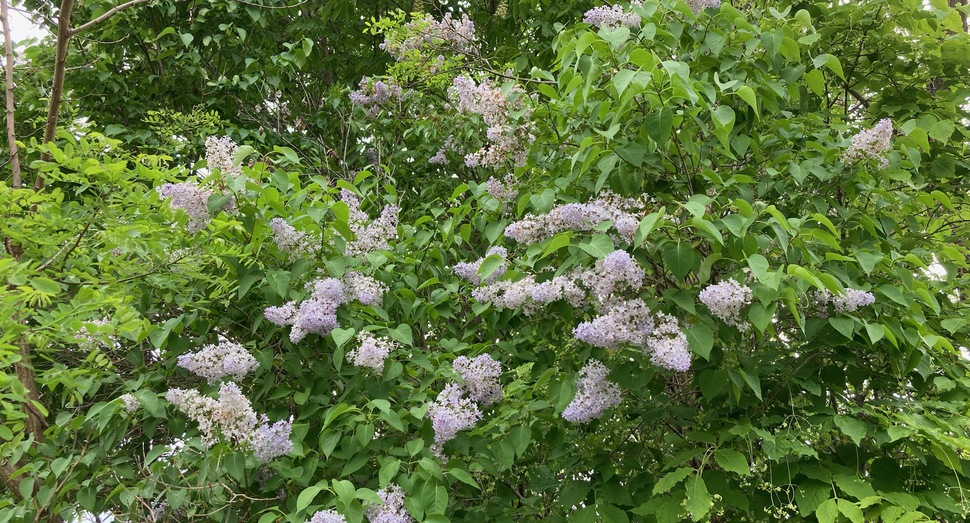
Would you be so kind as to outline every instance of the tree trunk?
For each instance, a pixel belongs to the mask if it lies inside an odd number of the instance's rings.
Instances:
[[[16,189],[22,187],[21,170],[15,132],[13,64],[13,51],[9,25],[7,0],[0,0],[0,19],[1,17],[5,48],[6,117],[6,128],[9,151],[11,159],[12,187]]]
[[[72,34],[71,27],[71,14],[73,7],[73,0],[62,0],[60,6],[55,57],[55,65],[46,125],[43,143],[47,144],[52,143],[55,139],[64,81],[69,40]],[[44,177],[38,173],[35,179],[34,186],[35,190],[41,190],[44,186]],[[48,153],[44,153],[40,159],[44,161],[50,161],[51,157]]]

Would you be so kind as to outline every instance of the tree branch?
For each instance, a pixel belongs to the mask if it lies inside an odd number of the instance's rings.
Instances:
[[[110,18],[119,12],[135,5],[149,1],[147,0],[130,0],[130,1],[115,7],[109,10],[100,16],[88,22],[70,30],[69,36],[73,36],[87,30],[100,23]]]
[[[12,187],[16,189],[22,186],[21,170],[15,132],[14,103],[13,54],[8,15],[8,0],[0,0],[0,17],[2,17],[2,26],[4,38],[5,54],[6,115],[6,131],[11,162],[12,182]]]

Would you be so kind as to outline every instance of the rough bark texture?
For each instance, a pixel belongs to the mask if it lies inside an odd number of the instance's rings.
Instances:
[[[16,142],[14,108],[13,53],[9,24],[7,0],[0,0],[0,18],[2,18],[2,25],[5,49],[5,73],[6,95],[6,128],[9,151],[11,159],[12,185],[14,189],[22,187],[21,170],[19,159],[19,153]]]
[[[44,138],[43,143],[47,144],[53,142],[55,138],[62,97],[69,40],[72,34],[71,27],[71,14],[73,7],[73,0],[61,0],[58,20],[57,37],[55,55],[55,65]],[[43,188],[45,182],[42,175],[37,173],[34,184],[35,191]],[[51,157],[48,153],[44,153],[41,158],[44,161],[50,161]]]

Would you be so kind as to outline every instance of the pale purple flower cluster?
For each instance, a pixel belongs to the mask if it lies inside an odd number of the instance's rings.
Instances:
[[[893,132],[892,120],[888,119],[882,119],[873,128],[861,131],[853,137],[850,147],[843,153],[843,162],[852,162],[868,158],[878,160],[882,168],[888,166],[888,160],[884,154],[889,148]]]
[[[363,331],[357,334],[358,346],[347,353],[347,360],[355,366],[369,368],[377,372],[381,372],[384,366],[385,360],[392,350],[397,349],[397,344],[393,341],[384,337],[378,338],[367,332]]]
[[[352,104],[359,106],[364,109],[367,115],[371,117],[375,116],[392,100],[398,100],[402,99],[405,93],[404,89],[390,76],[385,80],[376,80],[365,77],[361,79],[356,91],[350,93],[349,97]]]
[[[221,137],[208,137],[205,142],[206,150],[206,158],[209,169],[219,169],[224,179],[228,180],[236,178],[242,174],[241,167],[235,164],[234,158],[238,148],[237,144],[227,136]]]
[[[685,0],[688,5],[695,14],[699,13],[705,9],[710,8],[715,9],[721,6],[721,0]]]
[[[751,324],[741,319],[741,308],[751,303],[752,299],[752,291],[748,286],[739,284],[733,277],[715,284],[708,286],[699,293],[699,299],[714,315],[729,325],[735,326],[742,331],[747,331]]]
[[[209,344],[202,347],[198,352],[182,354],[178,358],[178,365],[199,376],[206,378],[210,384],[218,381],[225,376],[230,376],[239,379],[260,366],[258,362],[241,344],[222,339],[217,345]]]
[[[576,307],[589,303],[596,305],[611,298],[613,294],[621,290],[635,291],[642,286],[646,274],[627,252],[618,250],[598,261],[593,269],[578,269],[537,284],[534,276],[529,275],[517,281],[500,281],[488,282],[472,291],[472,296],[480,302],[488,303],[497,308],[515,308],[525,305],[527,314],[535,313],[539,305],[565,300]],[[456,264],[456,271],[461,277],[466,273],[474,275],[477,271],[477,265],[467,263],[468,267],[459,272]],[[477,281],[465,277],[474,283]]]
[[[633,28],[638,27],[641,22],[641,17],[637,14],[631,11],[624,10],[621,6],[616,4],[609,6],[607,5],[596,7],[587,11],[584,16],[584,22],[599,28],[604,28],[615,29],[623,25]],[[639,5],[637,2],[632,5]]]
[[[405,495],[403,489],[398,485],[393,484],[376,492],[383,502],[383,505],[371,505],[365,508],[365,514],[368,519],[369,523],[411,523],[414,521],[405,509]]]
[[[298,343],[308,334],[312,333],[326,335],[339,326],[336,312],[340,305],[356,300],[367,305],[378,305],[387,287],[372,278],[356,272],[349,272],[344,275],[343,281],[331,277],[315,280],[306,286],[311,292],[310,298],[300,303],[291,301],[281,306],[272,306],[264,308],[264,315],[270,322],[280,326],[292,326],[289,339],[294,343]]]
[[[478,54],[474,23],[465,14],[459,19],[454,19],[450,13],[446,13],[440,21],[428,15],[413,20],[405,25],[405,30],[411,34],[400,42],[388,38],[379,46],[399,60],[405,58],[414,51],[433,50],[463,54]]]
[[[610,193],[606,193],[599,198],[585,203],[568,203],[554,207],[549,213],[539,215],[531,214],[522,219],[507,226],[504,232],[505,236],[521,244],[532,244],[541,242],[561,232],[567,231],[588,232],[596,230],[601,224],[610,221],[619,239],[625,242],[632,242],[639,223],[638,211],[645,205],[643,201],[617,197]]]
[[[680,327],[676,317],[662,313],[658,313],[656,319],[656,325],[653,331],[647,339],[647,345],[644,352],[651,352],[651,360],[656,366],[679,372],[684,372],[690,369],[691,361],[691,355],[686,335]]]
[[[471,428],[481,419],[482,415],[477,405],[468,395],[466,389],[457,383],[448,383],[430,405],[426,413],[426,417],[431,419],[433,428],[435,432],[435,445],[440,446],[454,438],[459,431]]]
[[[452,364],[454,369],[460,374],[471,399],[487,406],[497,402],[501,399],[502,393],[501,385],[498,379],[502,372],[500,362],[494,359],[489,354],[483,354],[472,358],[461,356],[456,358]]]
[[[513,201],[518,194],[518,189],[516,181],[512,174],[508,174],[501,181],[490,176],[486,182],[486,189],[489,195],[503,203],[507,203]]]
[[[291,225],[281,218],[273,218],[270,222],[270,226],[273,232],[273,236],[274,242],[282,252],[292,255],[297,255],[315,252],[316,248],[308,234],[297,230]]]
[[[319,511],[313,514],[313,516],[305,523],[346,523],[346,519],[341,515],[332,509],[330,510]]]
[[[640,347],[644,354],[651,354],[651,360],[655,365],[671,370],[682,372],[690,369],[691,357],[686,336],[675,317],[662,313],[652,313],[643,301],[638,298],[632,300],[610,303],[605,306],[599,315],[592,320],[578,325],[573,332],[575,338],[586,343],[608,349],[614,349],[624,344]]]
[[[211,218],[207,205],[208,198],[213,194],[213,190],[201,187],[191,182],[188,181],[174,184],[166,183],[156,189],[161,198],[171,198],[169,205],[174,210],[180,209],[186,212],[189,217],[187,228],[189,233],[194,234],[205,228],[208,224]]]
[[[198,424],[204,445],[211,446],[216,442],[220,434],[226,439],[240,444],[252,450],[258,460],[265,462],[288,453],[293,449],[289,440],[292,420],[278,422],[271,425],[266,415],[258,416],[247,399],[234,382],[225,382],[220,387],[218,399],[202,395],[196,390],[170,389],[166,395],[166,399]]]
[[[369,216],[360,209],[361,202],[357,195],[346,189],[342,189],[340,198],[348,207],[350,212],[348,225],[356,238],[347,244],[345,255],[350,256],[359,256],[380,250],[388,249],[390,240],[396,238],[399,207],[395,205],[388,205],[384,207],[379,217],[368,223]]]
[[[253,452],[254,456],[259,462],[266,463],[276,458],[290,453],[293,447],[290,438],[292,427],[293,417],[270,424],[268,418],[263,414],[260,423],[248,437],[246,443]]]
[[[813,304],[823,316],[827,315],[827,305],[832,304],[835,314],[850,313],[875,302],[875,296],[870,292],[854,289],[846,289],[845,295],[834,295],[830,292],[826,290],[815,292],[811,295]]]
[[[126,393],[119,398],[122,402],[126,411],[130,413],[137,411],[140,407],[140,403],[134,395],[130,393]]]
[[[600,417],[605,410],[621,403],[621,392],[618,386],[607,379],[609,371],[602,363],[596,360],[590,360],[580,371],[576,386],[576,393],[573,399],[562,413],[563,418],[574,423],[585,423]]]
[[[449,135],[443,145],[438,150],[435,155],[428,160],[429,163],[435,165],[442,165],[447,164],[448,160],[446,153],[450,151],[454,151],[456,148],[454,142],[454,135]]]
[[[485,259],[484,257],[472,262],[461,262],[455,265],[453,269],[456,275],[476,285],[482,283],[481,279],[478,272]],[[508,268],[507,262],[503,261],[503,263],[490,275],[486,278],[484,283],[488,284],[493,283],[503,276]],[[498,256],[504,259],[507,255],[506,249],[500,246],[495,246],[488,250],[486,256]]]
[[[449,89],[449,97],[456,105],[458,112],[466,114],[476,114],[480,116],[487,128],[486,135],[489,144],[478,151],[465,156],[465,164],[470,167],[483,166],[488,167],[502,164],[507,160],[512,160],[515,165],[524,165],[529,146],[534,140],[534,126],[527,121],[532,111],[521,102],[524,95],[518,88],[512,92],[517,95],[514,102],[502,92],[499,87],[494,86],[486,79],[479,83],[466,76],[459,76],[454,79],[453,87]],[[525,123],[518,124],[519,119],[525,120]],[[513,112],[519,116],[513,118]]]
[[[78,340],[78,345],[85,348],[93,348],[97,346],[111,346],[103,342],[105,338],[97,333],[93,333],[89,330],[87,325],[82,325],[74,335]],[[84,323],[92,325],[97,328],[111,325],[111,321],[105,317],[105,318],[87,321]],[[115,336],[107,336],[111,344],[117,346],[117,342]]]

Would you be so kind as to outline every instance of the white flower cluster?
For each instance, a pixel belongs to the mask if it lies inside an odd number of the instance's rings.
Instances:
[[[685,0],[687,4],[696,15],[707,8],[716,9],[722,4],[721,0]]]
[[[852,162],[868,158],[878,160],[881,167],[885,168],[888,164],[888,160],[884,154],[890,147],[893,130],[892,121],[888,119],[882,119],[871,129],[861,131],[853,137],[850,147],[843,153],[843,162]]]
[[[440,21],[429,15],[413,19],[405,25],[405,29],[411,34],[400,42],[387,38],[379,47],[401,61],[415,51],[429,51],[452,52],[462,54],[478,54],[474,23],[465,14],[459,19],[454,19],[450,13],[446,13]]]
[[[292,326],[289,338],[294,343],[298,343],[311,333],[326,335],[339,326],[336,314],[340,305],[356,300],[366,305],[378,305],[387,287],[372,278],[356,272],[347,272],[342,280],[334,278],[324,278],[315,280],[306,286],[311,293],[310,298],[301,302],[291,301],[281,306],[271,306],[264,309],[266,319],[279,326]]]
[[[106,317],[101,319],[87,321],[76,331],[75,336],[78,340],[78,345],[83,348],[88,349],[92,349],[100,345],[101,346],[118,348],[119,344],[114,336],[108,336],[111,345],[105,344],[103,336],[96,333],[92,333],[88,328],[88,324],[96,328],[104,327],[111,325],[111,320]]]
[[[459,384],[454,382],[447,384],[434,401],[432,401],[426,413],[426,417],[432,421],[432,426],[435,432],[435,445],[439,447],[454,438],[459,431],[471,428],[481,419],[482,415],[477,405],[468,395],[466,389]]]
[[[496,360],[486,353],[472,358],[461,356],[457,357],[452,363],[454,370],[460,374],[471,399],[485,406],[498,402],[502,396],[502,388],[498,378],[502,372],[500,362]]]
[[[641,24],[641,17],[637,14],[631,11],[624,10],[621,6],[615,4],[611,6],[608,5],[596,7],[587,11],[584,16],[584,22],[591,25],[601,28],[615,29],[621,26],[627,26],[632,28],[637,27]],[[639,6],[640,2],[634,2],[630,6]]]
[[[603,309],[600,315],[588,322],[581,323],[573,330],[574,338],[592,345],[608,349],[614,349],[624,344],[628,344],[641,348],[642,353],[651,355],[652,364],[681,373],[690,369],[691,357],[687,338],[675,317],[662,313],[653,314],[640,298],[632,300],[609,303]]]
[[[166,395],[166,399],[199,425],[203,443],[211,447],[219,439],[219,435],[252,450],[258,460],[265,462],[289,453],[293,448],[289,438],[292,426],[292,419],[271,424],[265,415],[260,416],[253,410],[249,401],[241,392],[234,382],[225,382],[221,384],[218,399],[202,395],[196,390],[170,389]]]
[[[346,523],[346,519],[334,510],[317,511],[306,523]]]
[[[357,334],[357,338],[359,345],[346,354],[347,360],[355,366],[369,368],[377,372],[381,372],[384,366],[385,360],[390,353],[397,348],[397,344],[393,341],[387,338],[378,338],[367,332],[363,331]]]
[[[534,127],[528,120],[532,110],[523,104],[524,93],[517,89],[512,92],[516,97],[514,101],[504,94],[500,88],[493,85],[486,79],[479,83],[466,76],[457,76],[449,90],[449,99],[454,102],[459,113],[480,115],[487,128],[486,137],[489,143],[479,151],[466,155],[465,164],[470,167],[503,165],[508,159],[518,166],[524,164],[530,144],[534,141]],[[521,118],[525,123],[517,123]]]
[[[172,198],[168,205],[174,210],[183,210],[188,214],[189,218],[187,229],[189,233],[194,234],[204,229],[212,218],[207,206],[208,199],[213,193],[213,189],[201,187],[192,182],[187,181],[175,184],[166,183],[156,189],[161,198]]]
[[[497,200],[504,203],[512,202],[518,194],[518,186],[513,174],[507,174],[501,181],[493,177],[489,177],[486,181],[486,189],[488,194]]]
[[[577,269],[538,284],[534,276],[528,276],[515,282],[505,281],[487,282],[473,291],[472,295],[478,301],[490,304],[498,308],[515,308],[525,305],[527,314],[532,314],[542,305],[564,299],[574,306],[578,307],[587,304],[596,306],[609,298],[616,292],[622,290],[637,291],[643,284],[645,273],[626,251],[617,250],[598,261],[593,269]]]
[[[826,290],[813,292],[811,296],[813,306],[817,308],[818,312],[823,316],[827,316],[827,306],[831,304],[835,313],[837,314],[854,312],[863,307],[873,304],[875,301],[875,296],[870,292],[854,289],[846,289],[845,295],[834,295],[830,292]]]
[[[748,322],[741,319],[741,308],[751,303],[752,299],[752,291],[748,286],[739,284],[733,277],[715,284],[708,286],[699,293],[699,299],[714,315],[729,325],[735,326],[743,332],[748,330],[751,326]]]
[[[203,346],[198,352],[182,354],[178,358],[178,365],[199,376],[206,378],[211,385],[227,375],[239,379],[260,366],[258,362],[241,344],[222,339],[217,345],[210,344]]]
[[[346,256],[361,256],[376,251],[389,249],[389,240],[396,239],[399,207],[395,205],[388,205],[384,207],[379,217],[371,221],[366,213],[360,209],[361,202],[357,195],[346,189],[342,189],[340,198],[347,206],[349,210],[348,225],[354,235],[354,240],[348,242],[345,252]]]
[[[602,223],[610,221],[619,239],[627,243],[632,242],[639,223],[639,216],[645,206],[645,201],[619,197],[607,192],[600,197],[585,203],[569,203],[554,207],[549,213],[538,215],[531,214],[522,219],[507,226],[504,232],[505,236],[521,244],[527,245],[541,242],[561,232],[567,231],[588,232],[596,230]]]
[[[123,404],[126,411],[130,413],[137,411],[140,407],[140,403],[134,395],[130,393],[126,393],[119,397]]]
[[[205,142],[206,150],[206,158],[209,169],[219,169],[222,175],[225,180],[235,179],[242,174],[240,166],[235,164],[234,158],[238,148],[237,144],[227,136],[221,137],[208,137]]]
[[[621,392],[618,386],[607,379],[609,371],[602,363],[596,360],[590,360],[580,371],[576,386],[576,392],[573,399],[562,413],[563,418],[574,423],[585,423],[600,417],[605,410],[621,403]]]
[[[414,521],[405,509],[405,497],[403,489],[398,485],[393,484],[376,492],[383,502],[383,505],[370,505],[365,510],[365,514],[368,519],[369,523],[411,523]]]
[[[318,246],[314,244],[309,235],[296,229],[282,218],[273,218],[270,222],[270,228],[272,229],[274,242],[281,251],[290,255],[301,255],[316,252]]]
[[[485,258],[481,258],[473,262],[461,262],[455,265],[453,269],[456,275],[476,285],[482,283],[481,279],[478,272]],[[508,268],[507,262],[503,260],[503,263],[491,274],[485,279],[485,283],[489,284],[493,283],[503,276]],[[504,259],[507,255],[506,249],[500,246],[490,247],[485,256],[498,256]]]

